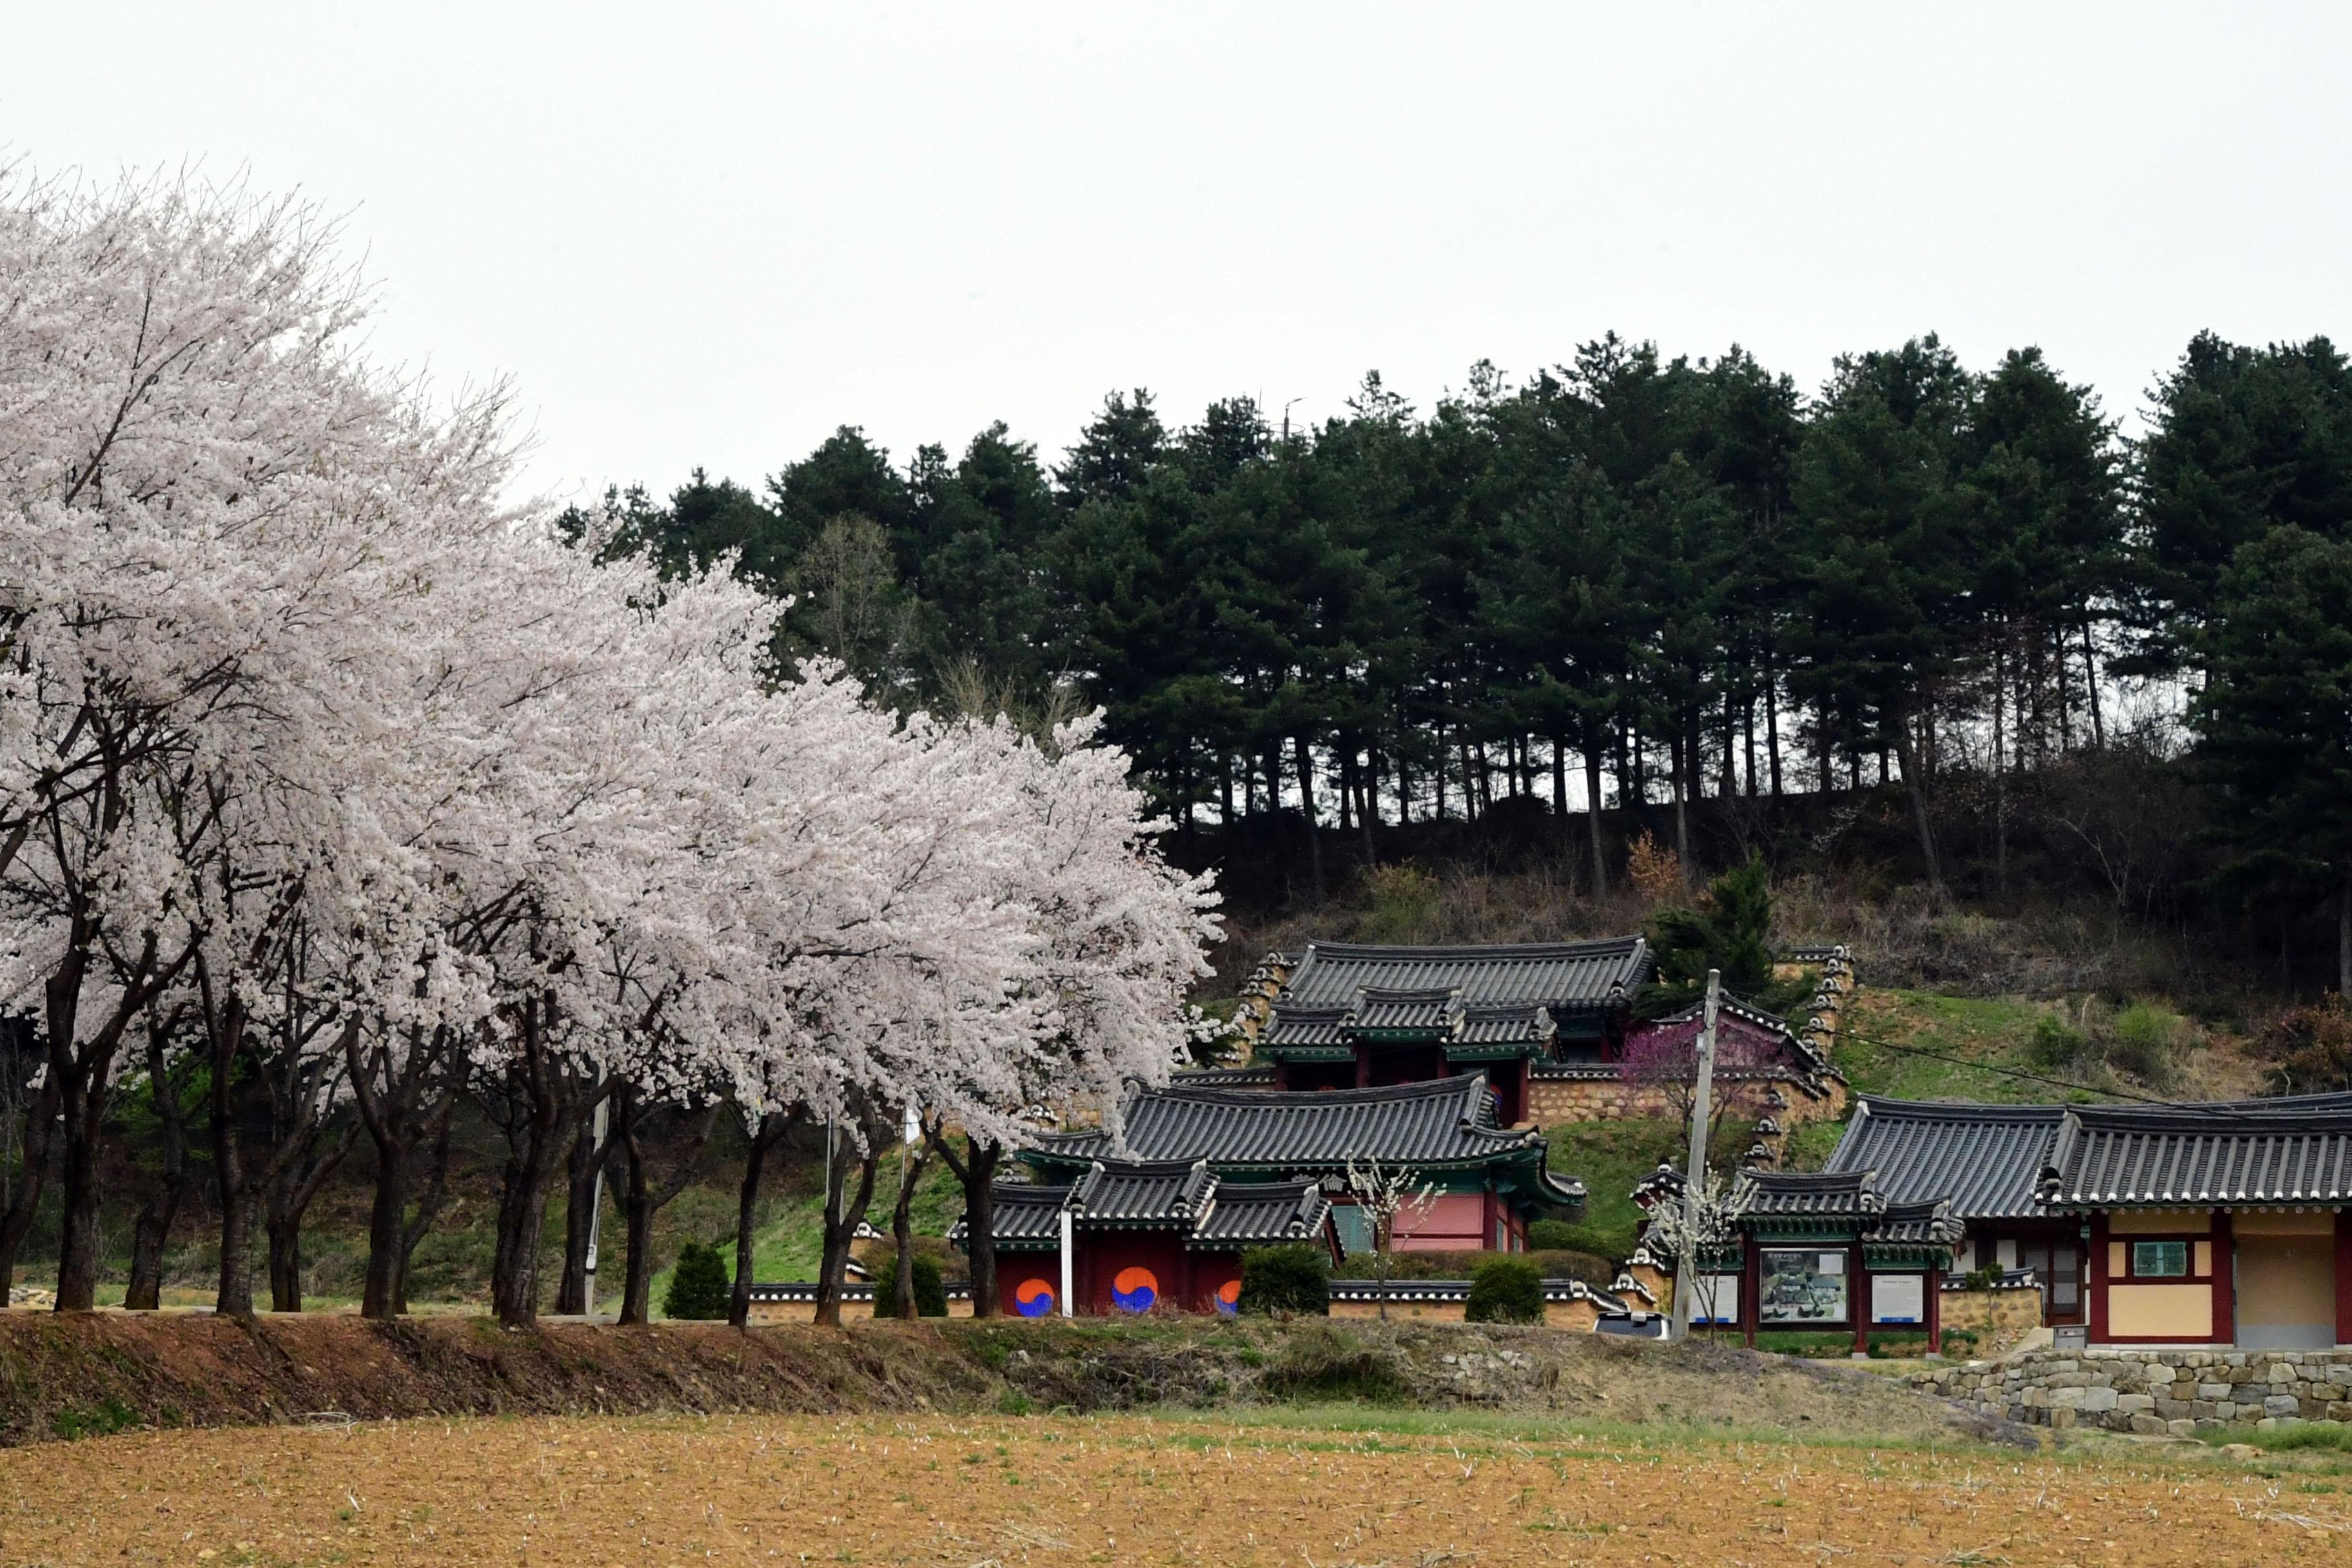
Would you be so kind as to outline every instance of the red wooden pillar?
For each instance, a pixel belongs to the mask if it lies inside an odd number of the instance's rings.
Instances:
[[[1868,1346],[1867,1336],[1871,1312],[1868,1275],[1864,1266],[1863,1246],[1857,1238],[1849,1247],[1848,1274],[1849,1312],[1854,1333],[1853,1354],[1866,1355]]]
[[[2214,1211],[2210,1233],[2212,1240],[2212,1342],[2222,1344],[2233,1343],[2235,1329],[2234,1297],[2234,1238],[2231,1213],[2225,1209]]]
[[[1941,1354],[1940,1300],[1943,1267],[1931,1264],[1925,1276],[1925,1310],[1929,1354]]]
[[[2352,1345],[2352,1209],[2338,1209],[2336,1218],[2335,1275],[2336,1279],[2336,1340],[2338,1346]]]
[[[1355,1061],[1355,1086],[1360,1089],[1370,1087],[1371,1082],[1371,1059],[1370,1048],[1360,1040],[1354,1045]]]
[[[1759,1248],[1753,1236],[1742,1238],[1743,1250],[1740,1313],[1745,1342],[1748,1347],[1754,1348],[1760,1318],[1760,1262]]]
[[[2089,1262],[2090,1297],[2087,1314],[2087,1342],[2093,1343],[2105,1343],[2110,1341],[2108,1305],[2108,1236],[2107,1215],[2103,1211],[2095,1211],[2090,1218]]]

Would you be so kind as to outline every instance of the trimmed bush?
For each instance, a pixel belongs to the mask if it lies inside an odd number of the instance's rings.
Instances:
[[[935,1258],[918,1251],[912,1260],[912,1284],[916,1315],[924,1318],[944,1318],[949,1314],[942,1274]],[[873,1315],[877,1318],[896,1317],[896,1258],[887,1257],[877,1261],[874,1273],[875,1291]]]
[[[716,1249],[701,1243],[688,1242],[681,1248],[663,1303],[663,1312],[671,1319],[711,1321],[724,1320],[729,1314],[731,1283],[726,1266]]]
[[[1242,1258],[1242,1281],[1237,1304],[1240,1312],[1263,1314],[1324,1315],[1328,1314],[1330,1267],[1327,1252],[1306,1244],[1250,1250]]]
[[[1465,1312],[1465,1321],[1473,1322],[1541,1323],[1545,1316],[1541,1275],[1534,1264],[1516,1258],[1499,1258],[1480,1266],[1473,1276]]]
[[[1528,1246],[1531,1251],[1559,1251],[1575,1250],[1580,1234],[1578,1227],[1568,1221],[1548,1218],[1532,1221],[1528,1227]]]

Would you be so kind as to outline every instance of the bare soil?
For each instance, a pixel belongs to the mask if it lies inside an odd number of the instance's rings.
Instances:
[[[1938,1451],[1567,1432],[1537,1425],[1413,1435],[1215,1418],[735,1416],[406,1421],[260,1432],[141,1433],[0,1454],[0,1561],[18,1564],[430,1564],[933,1563],[962,1568],[1143,1563],[1359,1568],[1539,1563],[1764,1564],[2238,1564],[2344,1562],[2352,1544],[2352,1514],[2328,1484],[2294,1489],[2242,1469],[2126,1454],[2072,1462],[1970,1445]]]

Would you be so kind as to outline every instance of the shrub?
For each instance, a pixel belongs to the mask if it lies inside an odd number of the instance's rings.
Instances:
[[[2032,1065],[2044,1070],[2055,1071],[2071,1070],[2085,1064],[2089,1055],[2089,1044],[2084,1034],[2056,1017],[2045,1015],[2037,1020],[2029,1048]]]
[[[912,1283],[916,1315],[920,1318],[944,1318],[949,1314],[942,1274],[935,1258],[918,1251],[912,1260]],[[874,1269],[875,1289],[874,1316],[877,1318],[896,1317],[896,1257],[887,1256],[878,1260]]]
[[[2290,1009],[2264,1029],[2256,1045],[2257,1052],[2271,1064],[2271,1077],[2277,1092],[2294,1094],[2352,1090],[2352,1016],[2340,994],[2330,994],[2317,1003]]]
[[[1465,1321],[1474,1322],[1540,1323],[1545,1315],[1541,1277],[1534,1263],[1513,1258],[1499,1258],[1480,1266],[1474,1274],[1465,1312]]]
[[[1330,1268],[1328,1255],[1321,1249],[1306,1244],[1250,1250],[1242,1258],[1242,1282],[1236,1307],[1243,1313],[1328,1315]]]
[[[663,1304],[664,1314],[672,1319],[710,1321],[726,1319],[730,1310],[731,1288],[729,1273],[717,1249],[700,1243],[688,1241],[680,1250]]]
[[[1528,1228],[1528,1241],[1531,1250],[1539,1251],[1575,1250],[1580,1233],[1575,1226],[1569,1222],[1557,1219],[1538,1219],[1530,1223]]]
[[[2177,1077],[2180,1047],[2187,1032],[2186,1019],[2154,1003],[2138,1002],[2125,1009],[2114,1021],[2107,1053],[2111,1064],[2152,1086],[2164,1087]]]
[[[1397,1403],[1408,1393],[1409,1381],[1400,1358],[1389,1348],[1361,1344],[1328,1326],[1318,1326],[1288,1334],[1272,1364],[1261,1373],[1261,1387],[1273,1395],[1303,1402],[1355,1400],[1376,1404]]]

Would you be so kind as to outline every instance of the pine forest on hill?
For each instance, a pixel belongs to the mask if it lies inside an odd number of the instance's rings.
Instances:
[[[1215,871],[1237,925],[1308,931],[1372,869],[1405,861],[1532,907],[1523,929],[1547,935],[1623,890],[1628,847],[1643,830],[1701,872],[1757,854],[1919,928],[1912,905],[2028,915],[2075,984],[2100,984],[2121,949],[2214,994],[2340,989],[2352,964],[2352,368],[2327,339],[2253,348],[2200,334],[2145,393],[2146,430],[2128,439],[2107,409],[2143,392],[2077,385],[2031,347],[1974,370],[1932,336],[1844,357],[1813,394],[1738,350],[1695,362],[1612,335],[1518,382],[1486,363],[1424,413],[1367,376],[1340,418],[1295,430],[1238,396],[1172,428],[1148,392],[1115,393],[1056,460],[1001,425],[897,461],[850,425],[752,489],[698,472],[666,498],[623,489],[570,523],[678,571],[735,552],[740,574],[794,602],[778,653],[835,656],[900,706],[1010,711],[1035,724],[1097,704],[1177,828],[1171,854]],[[1970,941],[1920,931],[1917,979],[1970,989],[2029,989],[2053,963],[2022,952],[1972,974]],[[1512,921],[1466,909],[1459,935],[1494,935]]]

